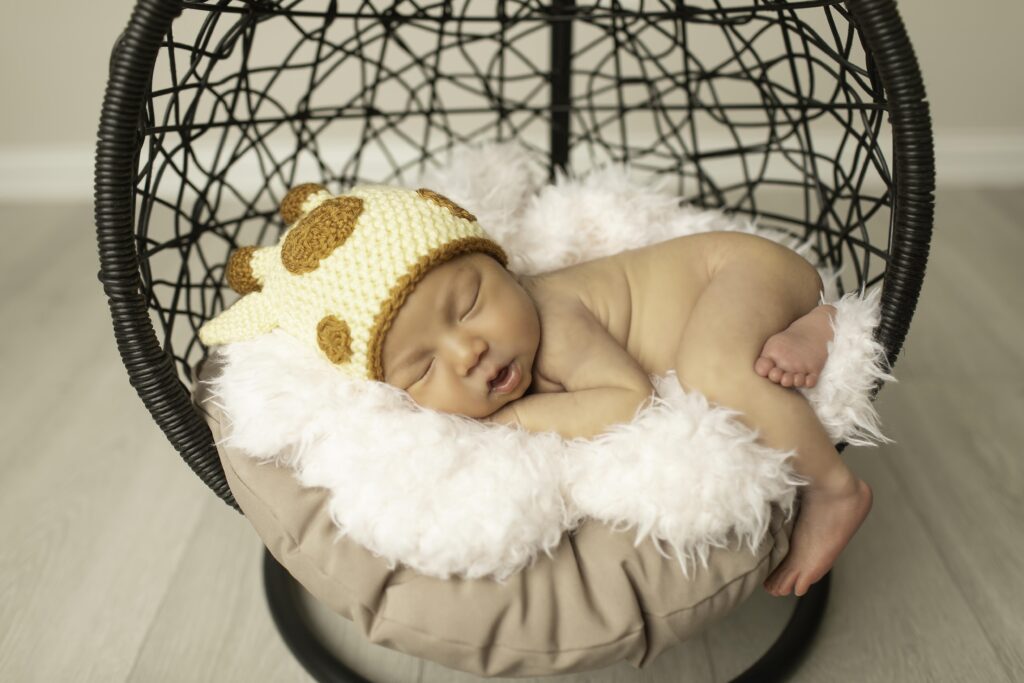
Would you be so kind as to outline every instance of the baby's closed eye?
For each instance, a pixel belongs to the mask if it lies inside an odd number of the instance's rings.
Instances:
[[[472,302],[469,308],[465,313],[460,319],[460,322],[464,321],[476,308],[480,298],[480,287],[479,282],[475,288],[475,292],[473,296]]]
[[[481,298],[480,293],[481,288],[479,280],[474,288],[470,304],[463,314],[459,319],[460,323],[465,321],[475,310]],[[414,384],[418,383],[424,380],[436,363],[436,355],[431,357],[430,361],[427,365]]]

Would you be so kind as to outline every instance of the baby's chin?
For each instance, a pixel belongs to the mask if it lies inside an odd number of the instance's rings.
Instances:
[[[471,417],[478,419],[486,417],[494,413],[520,397],[522,394],[518,388],[515,392],[503,395],[498,395],[490,394],[487,400],[477,402],[468,410],[464,412],[464,416]]]
[[[415,404],[423,408],[443,413],[478,419],[489,416],[513,400],[516,393],[506,395],[510,398],[496,399],[490,394],[486,400],[478,397],[466,397],[462,400],[453,402],[447,401],[440,403],[436,401],[421,401],[409,394]]]
[[[481,419],[489,416],[526,394],[522,387],[517,387],[515,391],[501,395],[489,394],[486,400],[475,400],[462,406],[462,410],[451,410],[445,411],[476,419]],[[524,375],[524,381],[532,380],[532,376]]]

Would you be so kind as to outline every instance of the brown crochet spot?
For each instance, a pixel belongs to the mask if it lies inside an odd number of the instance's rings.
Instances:
[[[288,233],[281,247],[281,259],[285,269],[294,274],[301,274],[313,271],[319,266],[320,261],[328,256],[346,240],[354,231],[357,220],[363,209],[363,201],[359,197],[343,196],[326,200],[302,219],[299,224]]]
[[[237,293],[243,295],[253,292],[261,291],[262,286],[254,275],[251,262],[253,254],[257,247],[247,246],[235,250],[230,254],[226,268],[226,277],[228,285]]]
[[[420,196],[432,201],[449,210],[456,217],[475,222],[477,220],[475,216],[466,210],[456,204],[446,197],[429,189],[421,188],[416,191]]]
[[[285,196],[282,201],[280,207],[280,213],[286,225],[290,225],[302,217],[302,205],[310,195],[326,190],[323,186],[315,183],[305,183],[292,188]]]
[[[332,315],[322,318],[317,327],[317,341],[320,348],[332,363],[339,364],[347,363],[352,355],[350,328],[346,322]]]

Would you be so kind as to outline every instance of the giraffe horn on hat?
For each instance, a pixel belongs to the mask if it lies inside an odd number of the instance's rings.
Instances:
[[[258,248],[253,246],[246,246],[237,249],[230,254],[225,269],[225,275],[227,283],[238,294],[244,295],[262,290],[263,280],[253,269],[253,257]]]
[[[281,201],[280,208],[280,214],[286,226],[291,226],[323,202],[331,197],[330,193],[322,186],[316,183],[305,183],[292,188]]]
[[[250,338],[270,331],[279,325],[268,298],[261,292],[270,268],[268,261],[274,258],[273,247],[246,246],[237,249],[230,254],[225,270],[225,276],[229,286],[242,297],[215,318],[206,322],[199,330],[200,340],[207,345],[228,343]]]
[[[247,340],[269,332],[278,327],[278,322],[267,296],[260,292],[254,292],[244,296],[214,318],[206,322],[199,330],[199,337],[202,343],[207,346],[230,343]]]

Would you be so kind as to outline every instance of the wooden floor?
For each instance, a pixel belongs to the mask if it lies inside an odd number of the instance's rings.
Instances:
[[[2,393],[0,482],[0,681],[310,681],[286,649],[271,623],[261,591],[261,544],[245,520],[211,494],[174,453],[129,385],[113,342],[108,311],[98,281],[91,206],[0,206],[5,243],[0,255]],[[1024,457],[1024,285],[1020,265],[1024,250],[1024,191],[976,189],[939,192],[935,236],[922,298],[895,373],[900,382],[884,387],[877,404],[893,446],[847,449],[848,462],[875,490],[875,508],[834,569],[832,595],[823,626],[794,681],[1024,681]],[[761,593],[704,635],[662,656],[643,672],[624,664],[564,680],[603,682],[726,681],[753,661],[774,636],[793,603]],[[466,681],[478,679],[362,642],[342,619],[320,612],[316,619],[357,670],[376,681]]]

